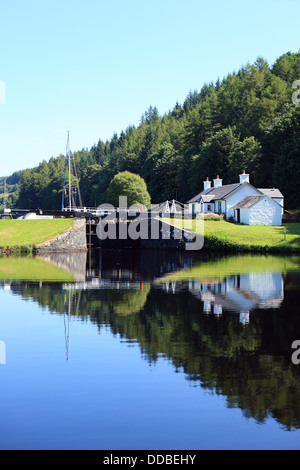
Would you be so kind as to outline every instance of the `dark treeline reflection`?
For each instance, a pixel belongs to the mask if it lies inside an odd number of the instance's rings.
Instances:
[[[198,279],[170,279],[164,274],[194,265],[202,267],[201,260],[194,260],[185,254],[166,257],[160,253],[160,261],[149,253],[143,258],[123,257],[119,254],[107,255],[108,258],[94,258],[94,263],[87,266],[87,278],[85,283],[70,284],[12,283],[11,288],[15,294],[39,303],[44,308],[55,314],[68,315],[79,320],[90,321],[100,330],[107,327],[124,341],[137,343],[145,360],[153,363],[163,356],[173,364],[175,372],[183,372],[190,385],[202,387],[212,392],[226,396],[228,407],[239,407],[246,417],[251,417],[261,423],[270,415],[277,420],[287,429],[300,428],[300,366],[294,365],[291,360],[293,340],[300,339],[299,291],[300,279],[299,270],[286,270],[263,273],[247,272],[223,274],[213,281],[210,276],[207,282],[198,272]],[[241,256],[242,267],[246,265]],[[218,272],[222,269],[219,263]]]

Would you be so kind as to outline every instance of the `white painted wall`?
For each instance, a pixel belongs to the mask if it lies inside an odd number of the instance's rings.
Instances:
[[[264,198],[249,208],[240,208],[240,222],[244,224],[251,225],[267,225],[278,226],[282,225],[282,208],[274,201],[268,197],[264,197]],[[237,222],[237,212],[235,209],[235,215],[234,217]]]
[[[284,212],[284,199],[282,198],[273,198],[275,201],[279,203],[282,207],[282,216]]]
[[[253,187],[246,183],[244,183],[241,187],[226,199],[226,218],[233,217],[234,217],[234,210],[230,208],[239,202],[243,199],[248,196],[254,196],[258,195],[261,196],[261,193]]]
[[[189,213],[192,214],[193,212],[193,205],[194,207],[194,213],[200,213],[201,211],[201,204],[199,203],[189,203]]]
[[[250,209],[242,208],[240,210],[240,223],[241,223],[245,224],[250,225]],[[236,210],[235,213],[235,220],[237,220],[236,215]]]
[[[269,225],[278,226],[282,225],[282,208],[274,201],[267,197],[265,197],[255,204],[250,208],[249,223],[251,225]]]
[[[204,213],[211,213],[215,212],[215,204],[212,202],[208,203],[204,203]],[[210,206],[210,210],[209,208]]]
[[[204,213],[211,213],[215,212],[215,207],[213,202],[208,202],[210,203],[204,203],[203,205],[203,209]],[[194,213],[198,213],[202,212],[201,204],[199,203],[189,203],[189,213],[193,213],[193,204],[194,206]],[[210,205],[211,209],[209,211],[209,207]]]
[[[274,201],[266,196],[264,198],[249,208],[240,208],[240,223],[251,225],[269,225],[278,226],[282,225],[282,208]],[[234,218],[237,222],[237,210],[234,210]]]

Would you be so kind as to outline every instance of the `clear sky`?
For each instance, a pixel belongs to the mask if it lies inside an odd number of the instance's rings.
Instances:
[[[0,0],[0,85],[2,82],[2,99],[0,87],[0,176],[6,176],[17,170],[35,166],[40,162],[65,152],[67,131],[70,130],[70,146],[72,151],[89,148],[100,139],[105,140],[131,125],[138,125],[141,117],[150,105],[157,107],[162,116],[178,102],[182,103],[190,90],[200,90],[204,83],[213,82],[261,56],[271,65],[279,56],[288,51],[297,52],[300,47],[300,0],[253,0],[249,2],[234,0],[152,0],[148,2],[141,0]],[[5,105],[3,97],[3,82],[5,86]]]

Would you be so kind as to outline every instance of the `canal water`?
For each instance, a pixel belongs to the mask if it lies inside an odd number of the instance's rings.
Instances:
[[[300,261],[299,257],[261,256],[215,256],[188,252],[97,251],[88,255],[58,256],[54,258],[0,258],[0,449],[75,449],[130,450],[205,449],[300,449]]]

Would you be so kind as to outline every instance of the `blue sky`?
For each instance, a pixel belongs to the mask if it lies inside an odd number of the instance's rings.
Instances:
[[[209,2],[198,0],[153,0],[149,2],[133,0],[42,0],[0,0],[0,81],[6,83],[5,104],[0,104],[0,176],[6,176],[17,170],[32,167],[42,161],[65,152],[67,131],[70,130],[70,146],[72,151],[89,148],[100,139],[105,140],[131,125],[138,125],[142,114],[152,105],[157,107],[161,115],[171,110],[178,100],[181,104],[190,90],[200,90],[204,83],[215,81],[249,62],[253,63],[259,55],[263,57],[271,64],[286,51],[297,52],[300,47],[300,29],[298,23],[300,12],[300,0],[266,0],[243,2],[234,0]]]

